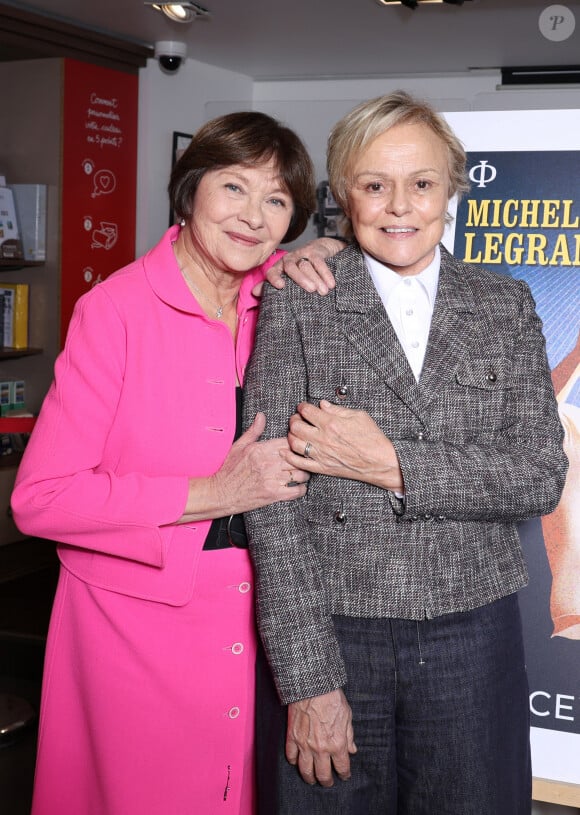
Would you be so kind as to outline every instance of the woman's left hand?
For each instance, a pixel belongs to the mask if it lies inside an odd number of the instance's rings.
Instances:
[[[299,467],[310,472],[358,480],[398,492],[404,492],[403,478],[395,450],[391,442],[367,412],[335,405],[323,399],[318,407],[305,402],[298,405],[297,412],[290,418],[288,440],[291,450],[281,454],[292,467]]]
[[[317,292],[322,295],[326,295],[335,285],[334,277],[326,263],[326,259],[336,254],[344,248],[345,244],[332,238],[321,238],[311,241],[298,249],[289,252],[279,259],[266,273],[266,278],[270,284],[279,289],[285,286],[284,275],[289,277],[302,288],[309,292]],[[255,296],[261,296],[262,283],[252,289]]]

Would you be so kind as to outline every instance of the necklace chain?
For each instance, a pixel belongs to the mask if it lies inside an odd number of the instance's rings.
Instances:
[[[174,242],[174,253],[178,262],[178,266],[183,277],[190,288],[198,295],[204,298],[215,310],[215,319],[222,319],[224,309],[237,301],[239,295],[239,291],[229,300],[222,304],[216,303],[192,281],[186,270],[179,262]],[[186,247],[184,246],[184,251],[192,261],[193,260]]]
[[[233,298],[221,305],[212,301],[207,294],[197,287],[189,277],[184,268],[180,267],[180,270],[189,286],[193,289],[196,294],[206,299],[215,310],[215,315],[216,319],[223,319],[223,310],[229,305],[235,302],[238,298],[239,292],[236,292]]]

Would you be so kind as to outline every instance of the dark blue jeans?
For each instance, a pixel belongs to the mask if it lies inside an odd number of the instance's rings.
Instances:
[[[518,602],[515,594],[473,611],[442,616],[433,620],[366,619],[338,616],[333,619],[346,665],[348,680],[345,692],[353,711],[355,739],[359,751],[351,761],[352,778],[344,783],[336,778],[333,788],[306,785],[284,756],[286,709],[279,704],[263,657],[258,672],[258,791],[260,815],[529,815],[531,807],[528,694]]]

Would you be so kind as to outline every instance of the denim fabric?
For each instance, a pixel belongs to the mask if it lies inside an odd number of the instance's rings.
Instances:
[[[286,709],[279,704],[263,661],[258,673],[258,791],[261,815],[528,815],[531,811],[531,769],[530,765],[528,695],[518,602],[515,594],[481,608],[422,621],[334,617],[335,627],[347,668],[348,684],[345,691],[353,712],[355,736],[358,752],[352,759],[352,778],[345,783],[337,779],[332,789],[306,785],[284,758]]]

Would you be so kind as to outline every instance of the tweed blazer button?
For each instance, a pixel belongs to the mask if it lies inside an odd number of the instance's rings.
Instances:
[[[490,369],[486,375],[486,380],[491,383],[495,383],[497,380],[497,375],[493,369]]]
[[[418,431],[415,435],[415,439],[419,441],[421,441],[425,439],[425,433],[422,431]]]
[[[337,524],[343,525],[345,524],[347,519],[345,514],[343,510],[337,510],[334,515],[334,519]]]
[[[346,385],[339,385],[335,390],[335,394],[337,398],[343,400],[347,398],[348,393],[348,389]]]

